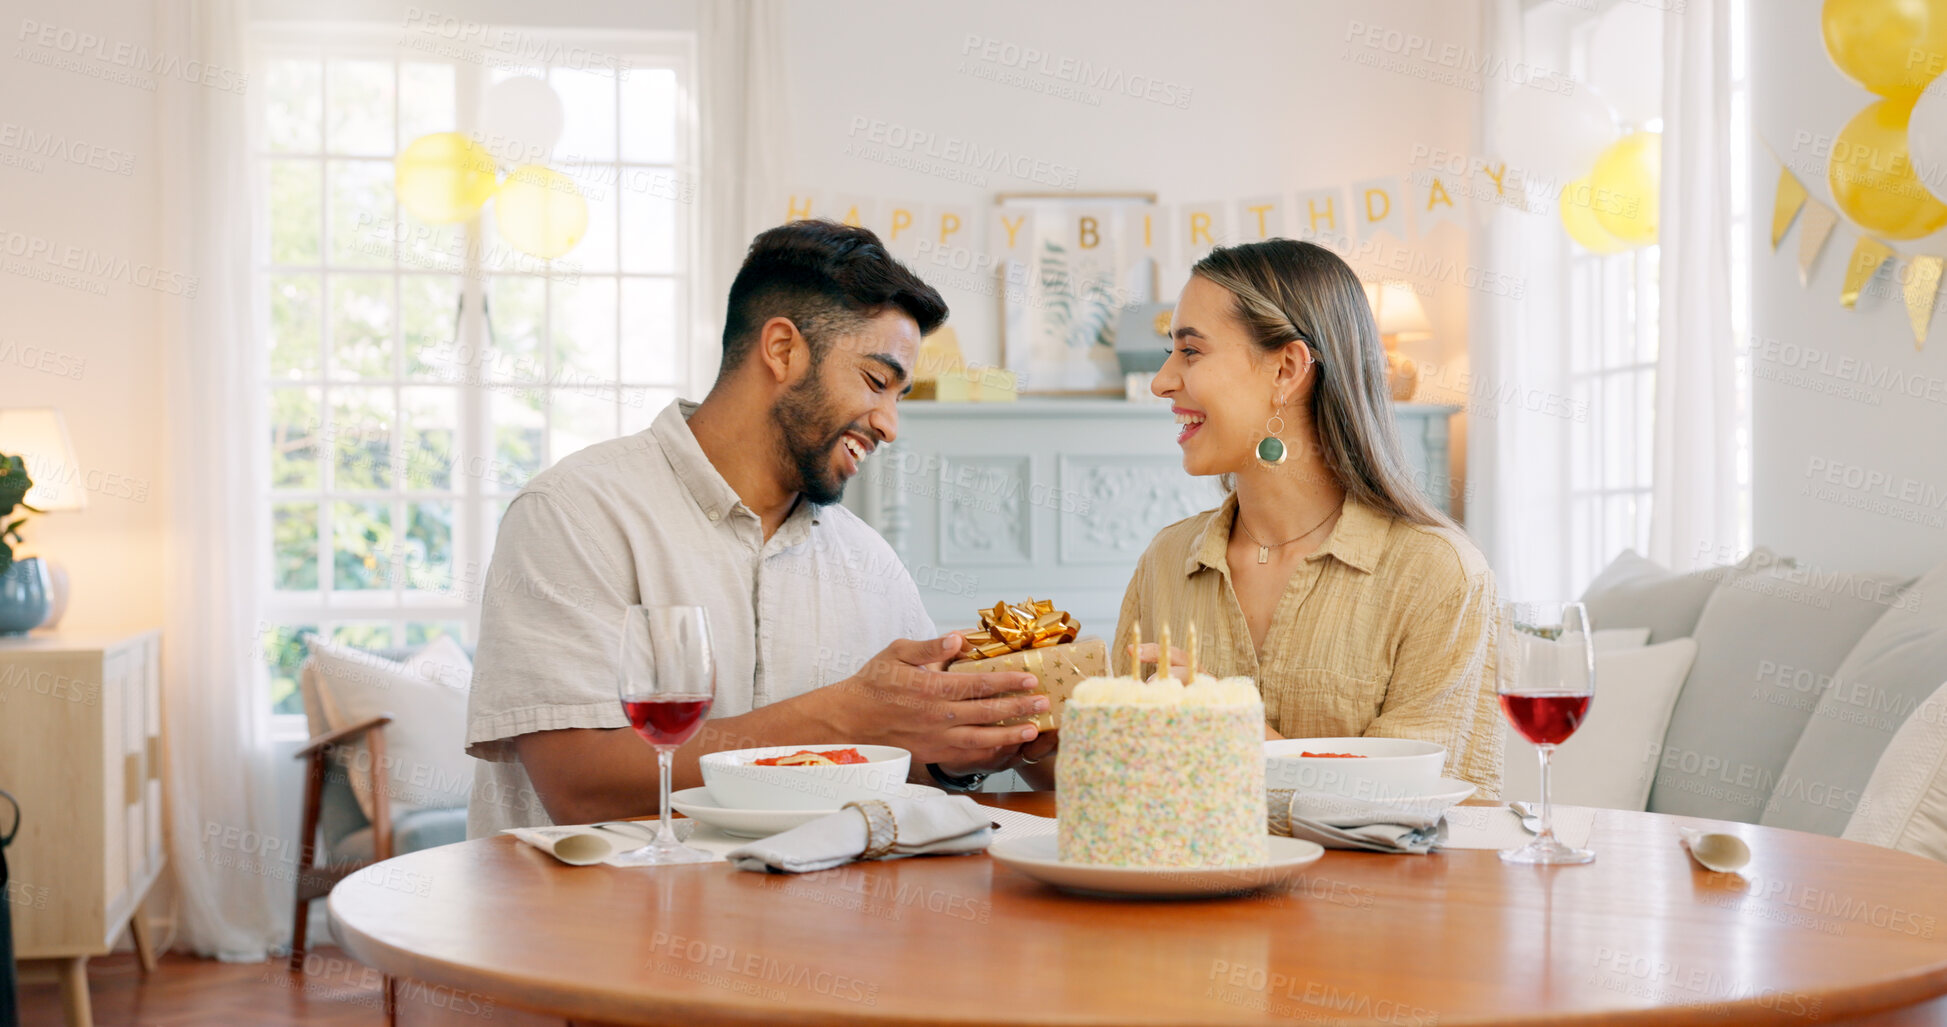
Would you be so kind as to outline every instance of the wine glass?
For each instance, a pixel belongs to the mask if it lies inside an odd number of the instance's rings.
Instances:
[[[1504,861],[1528,864],[1577,864],[1591,862],[1596,854],[1564,844],[1554,836],[1550,787],[1550,761],[1555,747],[1571,737],[1586,717],[1592,701],[1595,675],[1592,637],[1585,608],[1579,603],[1501,603],[1497,660],[1497,689],[1502,710],[1515,729],[1537,747],[1540,759],[1541,827],[1528,845],[1499,853]]]
[[[617,862],[629,866],[695,863],[715,860],[712,854],[682,845],[672,827],[670,795],[674,751],[696,733],[712,707],[716,674],[706,610],[699,606],[658,606],[634,605],[627,607],[622,618],[618,668],[618,694],[632,728],[658,752],[660,813],[654,841],[619,855]]]

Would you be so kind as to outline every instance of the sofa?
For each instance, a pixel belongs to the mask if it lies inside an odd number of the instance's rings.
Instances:
[[[1737,563],[1679,574],[1629,550],[1603,570],[1582,595],[1597,641],[1597,690],[1588,723],[1556,752],[1554,801],[1760,824],[1869,841],[1947,859],[1947,827],[1937,823],[1928,803],[1947,809],[1947,773],[1926,760],[1947,761],[1947,561],[1918,577],[1811,566],[1761,548]],[[1507,798],[1534,797],[1533,747],[1508,737]]]

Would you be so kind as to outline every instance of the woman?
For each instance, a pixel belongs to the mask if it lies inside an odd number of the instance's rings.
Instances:
[[[1475,783],[1488,798],[1499,793],[1503,752],[1491,656],[1497,597],[1491,571],[1466,536],[1422,497],[1405,465],[1392,420],[1382,348],[1361,284],[1350,268],[1330,251],[1309,243],[1277,239],[1215,250],[1196,265],[1172,315],[1173,348],[1151,391],[1173,402],[1185,470],[1194,475],[1221,475],[1229,493],[1222,505],[1164,528],[1145,551],[1125,595],[1116,635],[1117,673],[1130,673],[1128,651],[1136,626],[1153,641],[1166,623],[1179,650],[1192,623],[1199,632],[1199,672],[1254,677],[1266,702],[1266,737],[1388,736],[1430,740],[1448,747],[1447,775]],[[1048,787],[1057,735],[1024,751],[1024,775]],[[1153,642],[1141,650],[1146,662],[1157,658]]]

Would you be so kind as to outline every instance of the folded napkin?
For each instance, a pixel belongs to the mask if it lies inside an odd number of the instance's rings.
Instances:
[[[503,831],[571,866],[602,864],[619,867],[643,866],[628,856],[629,852],[656,839],[657,827],[653,820],[639,821],[612,821],[589,824],[507,829]],[[672,828],[678,840],[691,848],[713,854],[717,860],[722,860],[726,852],[742,844],[742,840],[734,838],[714,827],[686,818],[672,820]]]
[[[740,870],[780,873],[802,873],[832,868],[862,858],[871,847],[883,851],[873,859],[933,854],[962,854],[984,851],[992,837],[989,812],[962,794],[913,799],[895,798],[843,809],[790,830],[742,846],[727,853],[727,859]]]
[[[1444,838],[1442,819],[1445,810],[1429,805],[1372,802],[1338,795],[1282,789],[1269,790],[1267,805],[1270,833],[1313,841],[1329,849],[1353,849],[1392,853],[1425,854]]]

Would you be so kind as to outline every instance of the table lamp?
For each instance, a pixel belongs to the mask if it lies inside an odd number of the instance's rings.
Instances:
[[[82,511],[86,505],[84,480],[62,416],[56,408],[0,408],[0,453],[21,457],[34,484],[24,498],[24,503],[43,513]],[[59,564],[43,555],[51,585],[49,612],[41,627],[56,627],[67,606],[69,594],[67,572]]]
[[[1420,341],[1431,337],[1430,324],[1411,284],[1401,280],[1364,285],[1387,357],[1389,387],[1393,398],[1401,402],[1410,401],[1417,386],[1417,368],[1411,360],[1398,351],[1398,343],[1405,341]]]

